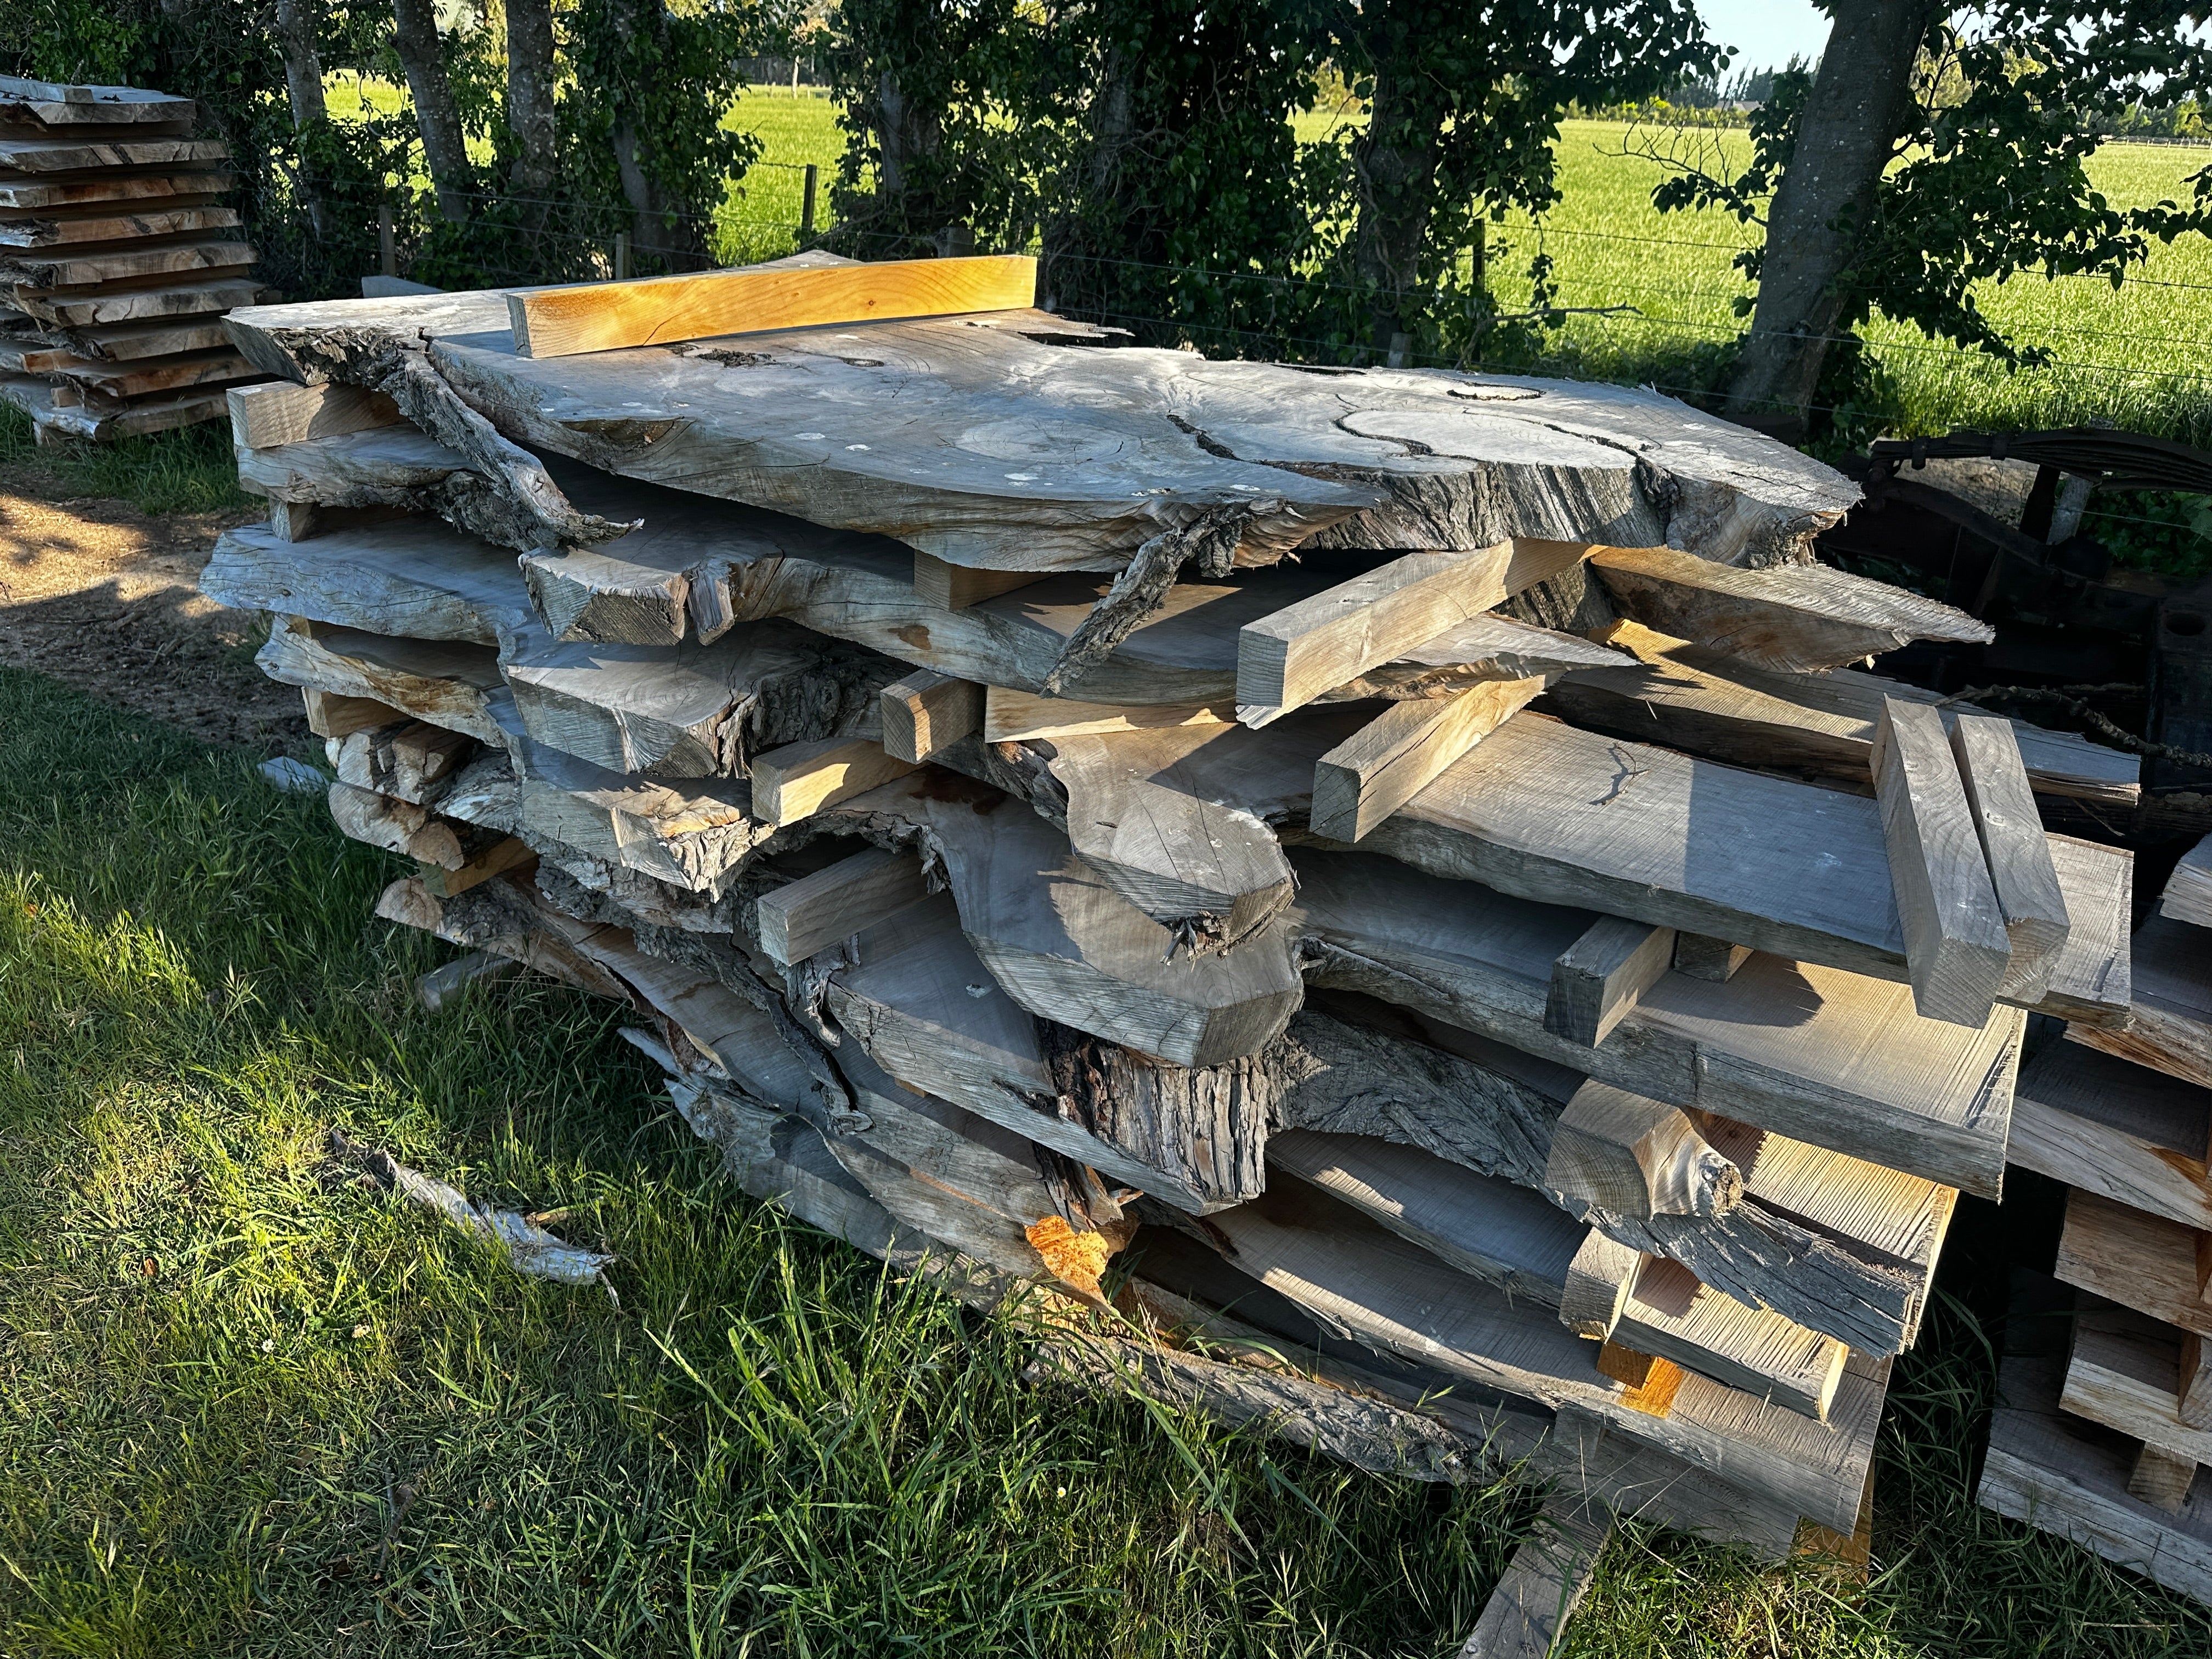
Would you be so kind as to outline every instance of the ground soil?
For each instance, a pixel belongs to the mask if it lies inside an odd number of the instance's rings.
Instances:
[[[198,575],[221,531],[258,518],[253,511],[149,516],[112,499],[60,499],[52,478],[33,466],[0,466],[0,665],[31,669],[210,741],[268,754],[313,752],[297,690],[264,680],[251,660],[264,631],[260,616],[216,606],[197,592]]]

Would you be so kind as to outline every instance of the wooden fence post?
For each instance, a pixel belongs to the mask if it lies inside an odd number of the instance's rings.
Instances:
[[[619,281],[627,280],[630,274],[630,237],[628,232],[618,232],[616,238],[614,258],[614,279]]]
[[[397,277],[396,239],[392,210],[388,204],[380,205],[378,211],[380,272],[386,276]]]
[[[806,164],[804,170],[802,211],[799,232],[802,240],[812,236],[815,228],[818,179],[818,164]]]

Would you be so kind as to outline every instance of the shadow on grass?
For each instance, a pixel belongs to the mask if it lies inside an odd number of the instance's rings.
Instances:
[[[17,672],[0,680],[0,1626],[24,1654],[405,1652],[462,1638],[477,1653],[1443,1654],[1466,1632],[1510,1549],[1520,1495],[1371,1480],[1258,1440],[1178,1421],[1195,1473],[1141,1408],[1023,1384],[1021,1338],[737,1194],[668,1111],[607,1006],[530,980],[501,981],[428,1015],[404,990],[439,948],[368,919],[389,862],[337,836],[318,800],[270,792],[246,763]],[[356,1184],[322,1152],[331,1124],[491,1199],[560,1215],[560,1231],[614,1249],[620,1297],[521,1279],[468,1237]]]
[[[1525,1494],[1376,1480],[1198,1419],[1022,1383],[1022,1336],[744,1199],[667,1111],[609,1006],[525,977],[490,982],[433,1016],[404,993],[441,947],[368,918],[390,862],[337,836],[319,801],[267,790],[244,760],[92,703],[33,675],[0,671],[0,1619],[9,1655],[477,1653],[1446,1656],[1466,1634],[1528,1513]],[[1695,1541],[1629,1528],[1609,1551],[1568,1650],[1580,1655],[2168,1654],[2212,1649],[2206,1615],[2077,1551],[1974,1509],[1967,1498],[1990,1373],[1970,1316],[1948,1303],[1899,1370],[1881,1452],[1875,1583],[1858,1590],[1814,1559],[1765,1570]],[[356,1182],[323,1153],[331,1124],[490,1199],[558,1215],[564,1236],[612,1248],[620,1297],[522,1279],[471,1238]],[[1963,1270],[1986,1275],[1986,1206],[1954,1229]]]
[[[218,421],[103,444],[70,439],[40,447],[34,443],[30,416],[13,404],[0,401],[0,465],[17,465],[52,481],[53,495],[120,499],[146,514],[209,512],[255,506],[256,500],[238,488],[236,460],[227,422]]]

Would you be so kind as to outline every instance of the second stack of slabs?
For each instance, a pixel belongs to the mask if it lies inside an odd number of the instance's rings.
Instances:
[[[55,433],[101,440],[222,418],[225,387],[259,378],[222,330],[224,312],[256,301],[252,248],[237,236],[240,215],[222,199],[236,184],[221,139],[195,137],[198,110],[191,100],[131,88],[67,85],[0,76],[0,393],[30,412],[41,437]]]
[[[2002,1363],[2001,1396],[1978,1496],[1984,1504],[2075,1540],[2175,1589],[2212,1601],[2212,1487],[2199,1467],[2212,1461],[2212,839],[2184,855],[2131,943],[2132,1022],[2121,1030],[2069,1024],[2022,1069],[2011,1160],[2067,1186],[2065,1221],[2054,1267],[2057,1285],[2023,1276],[2020,1300],[2045,1304],[2062,1317],[2064,1352],[2039,1353],[2020,1342]]]
[[[1388,1399],[1523,1401],[1586,1465],[1636,1462],[1653,1516],[1777,1552],[1803,1518],[1852,1533],[1893,1358],[1915,1340],[1959,1190],[1997,1194],[2026,1014],[2018,1000],[1921,1012],[1868,774],[1878,711],[1909,688],[1809,672],[1972,619],[1809,563],[1759,571],[1662,546],[1668,526],[1620,490],[1624,447],[1679,466],[1721,453],[1685,526],[1803,526],[1849,504],[1850,486],[1801,456],[1646,393],[1452,375],[1340,377],[1128,349],[1030,310],[555,358],[517,354],[503,295],[277,307],[232,320],[264,368],[320,381],[380,329],[430,344],[428,363],[538,448],[527,499],[355,386],[280,384],[234,394],[241,482],[272,500],[271,526],[226,536],[204,579],[212,598],[276,617],[264,669],[302,690],[338,775],[331,806],[347,833],[414,860],[380,913],[631,1002],[687,1120],[798,1212],[879,1255],[932,1247],[1095,1298],[1120,1284],[1166,1328],[1241,1335]],[[1054,669],[1113,602],[1112,561],[1163,526],[1230,522],[1312,540],[1297,563],[1188,565],[1054,696]],[[2077,923],[2046,1002],[2085,1022],[2124,1018],[2125,854],[2054,837]],[[1347,449],[1417,503],[1489,501],[1525,518],[1427,552],[1334,457]],[[2037,793],[2129,796],[2134,786],[2079,739],[2020,732]],[[1743,748],[1789,737],[1791,776],[1747,769]],[[1804,782],[1806,752],[1858,788]]]

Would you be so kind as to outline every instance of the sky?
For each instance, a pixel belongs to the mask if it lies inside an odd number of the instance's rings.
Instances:
[[[1810,61],[1819,57],[1831,28],[1830,20],[1807,0],[1697,0],[1698,9],[1713,40],[1738,49],[1729,72],[1783,66],[1794,53]]]

